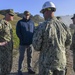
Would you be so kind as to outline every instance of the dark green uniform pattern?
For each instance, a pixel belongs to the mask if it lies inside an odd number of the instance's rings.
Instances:
[[[65,50],[67,46],[71,44],[72,39],[70,31],[68,27],[65,27],[67,26],[63,23],[59,21],[54,17],[53,19],[49,19],[44,22],[41,24],[39,26],[36,30],[33,37],[33,46],[36,51],[40,51],[39,64],[39,71],[40,75],[54,75],[52,74],[56,71],[57,72],[58,70],[58,74],[56,75],[65,75],[65,74],[64,70],[65,72],[66,62],[66,57],[65,52],[66,54]],[[63,73],[60,72],[64,71],[63,72]]]
[[[7,41],[7,44],[3,46],[0,46],[0,75],[6,75],[11,71],[12,63],[12,52],[13,48],[12,35],[12,28],[10,23],[5,20],[0,20],[0,42],[4,42]]]

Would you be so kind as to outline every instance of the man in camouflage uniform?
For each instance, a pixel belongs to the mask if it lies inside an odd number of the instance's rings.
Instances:
[[[1,20],[0,21],[0,75],[5,75],[9,74],[10,70],[11,72],[12,60],[12,52],[13,48],[12,35],[12,29],[11,25],[8,21],[14,20],[13,19],[14,14],[13,10],[6,10],[5,18]]]
[[[73,69],[75,72],[75,13],[72,18],[71,18],[73,22],[73,24],[70,24],[70,28],[72,35],[72,39],[71,50],[73,50]]]
[[[75,31],[75,13],[72,18],[71,18],[73,22],[74,23],[69,25],[71,26],[69,26],[71,30],[72,34],[73,35]]]
[[[67,28],[64,23],[63,23],[56,19],[58,18],[54,17],[54,13],[56,9],[55,5],[51,2],[47,1],[48,2],[45,2],[41,11],[39,12],[43,13],[43,15],[45,19],[45,21],[39,25],[34,34],[33,39],[33,46],[36,51],[40,51],[39,64],[39,75],[65,75],[66,59],[65,50],[67,46],[71,44],[71,39],[72,41],[71,36],[71,34],[69,28],[68,30],[68,26]]]

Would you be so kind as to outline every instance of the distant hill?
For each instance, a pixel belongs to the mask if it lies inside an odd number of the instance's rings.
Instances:
[[[44,18],[39,15],[36,15],[32,17],[32,20],[36,23],[43,22],[44,20]]]
[[[39,22],[43,22],[44,20],[44,18],[39,15],[33,15],[35,16],[31,15],[31,19],[36,23],[38,24]],[[23,17],[23,13],[16,13],[17,15],[18,16],[22,18]]]
[[[62,18],[61,19],[68,27],[72,22],[71,17],[73,16],[71,15],[67,15],[63,16],[58,16]],[[33,16],[31,13],[31,17],[34,22],[38,24],[39,22],[43,22],[44,20],[44,18],[37,14]],[[16,16],[17,17],[22,18],[23,17],[23,13],[15,12]],[[0,10],[0,16],[5,14],[6,12],[6,10]],[[12,8],[11,10],[13,10]],[[17,18],[16,20],[18,20]],[[1,16],[1,18],[2,18],[2,17]]]
[[[3,9],[5,10],[0,10],[0,14],[5,15],[7,11],[5,11],[9,9]],[[13,10],[12,8],[11,10]]]

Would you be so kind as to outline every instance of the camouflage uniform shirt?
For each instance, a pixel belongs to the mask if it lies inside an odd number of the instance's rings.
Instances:
[[[70,24],[70,28],[72,35],[72,40],[71,49],[73,52],[73,69],[75,72],[75,24]]]
[[[33,46],[36,51],[40,51],[39,64],[39,69],[42,70],[40,69],[45,68],[53,70],[60,70],[58,71],[65,69],[66,65],[66,61],[65,48],[69,45],[71,44],[71,34],[69,30],[65,25],[65,24],[59,21],[54,17],[55,18],[49,19],[47,20],[40,25],[39,25],[34,34],[33,39]]]
[[[5,20],[1,20],[0,23],[0,42],[9,41],[11,40],[11,32],[12,28],[10,23]]]
[[[5,46],[0,46],[0,75],[6,75],[11,71],[12,61],[12,52],[13,48],[12,35],[12,28],[10,23],[5,20],[0,20],[0,42],[3,42],[7,41],[7,44],[3,45]]]

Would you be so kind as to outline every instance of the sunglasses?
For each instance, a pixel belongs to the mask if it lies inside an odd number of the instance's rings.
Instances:
[[[43,15],[45,11],[47,11],[52,10],[49,8],[45,8],[47,9],[43,9],[42,11]]]
[[[10,16],[14,16],[15,15],[9,14]]]
[[[47,9],[43,9],[42,11],[43,15],[45,11],[55,11],[55,9],[53,8],[45,8]]]

